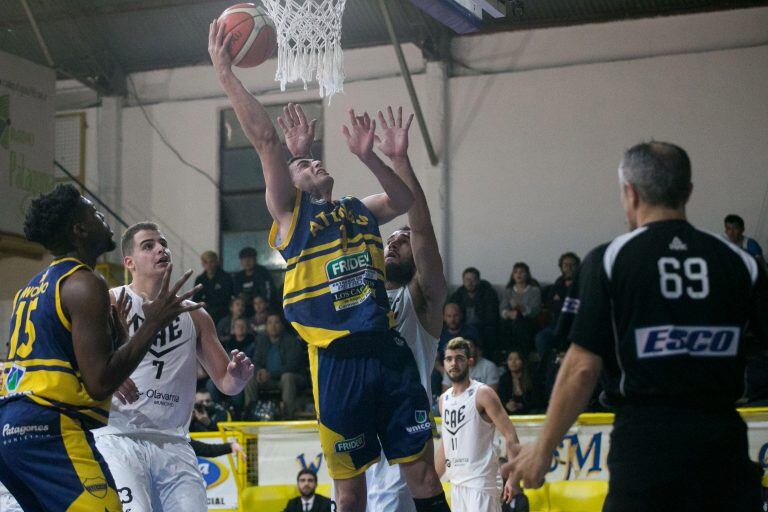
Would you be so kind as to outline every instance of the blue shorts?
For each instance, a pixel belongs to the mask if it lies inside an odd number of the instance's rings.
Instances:
[[[20,504],[25,512],[121,512],[121,507],[112,477],[105,462],[95,447],[93,436],[80,422],[54,409],[35,404],[23,399],[15,399],[6,403],[0,402],[0,479]]]
[[[390,464],[408,462],[418,458],[432,438],[434,426],[428,397],[421,383],[413,354],[403,339],[394,331],[380,333],[361,333],[338,339],[325,348],[310,346],[310,365],[322,447],[330,476],[335,479],[350,478],[362,473],[372,464],[379,460],[382,449]]]

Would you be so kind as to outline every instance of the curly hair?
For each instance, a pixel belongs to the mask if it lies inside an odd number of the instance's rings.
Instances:
[[[81,213],[81,194],[73,185],[59,185],[50,193],[44,194],[33,200],[27,212],[24,225],[24,232],[27,239],[40,244],[53,253],[65,252],[73,247],[70,238],[72,225],[78,220]]]

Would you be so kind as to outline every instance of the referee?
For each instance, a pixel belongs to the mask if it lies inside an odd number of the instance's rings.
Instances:
[[[653,142],[637,145],[626,152],[619,168],[621,202],[632,231],[592,250],[579,269],[571,297],[563,309],[576,313],[570,333],[571,343],[553,390],[544,428],[536,442],[523,446],[510,462],[511,477],[529,487],[541,487],[555,449],[586,404],[602,370],[606,396],[616,411],[608,463],[611,478],[604,511],[761,511],[761,469],[749,459],[746,426],[733,406],[743,393],[745,345],[753,335],[765,343],[768,306],[766,277],[750,255],[719,237],[697,229],[686,221],[685,206],[692,190],[690,161],[684,149],[669,143]]]

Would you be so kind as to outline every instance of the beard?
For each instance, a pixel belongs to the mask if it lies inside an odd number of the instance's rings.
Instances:
[[[412,261],[408,263],[390,263],[385,266],[387,280],[398,284],[402,286],[408,284],[413,279],[416,269]]]
[[[468,376],[469,372],[469,367],[467,367],[464,371],[458,374],[453,374],[447,373],[447,374],[449,378],[452,382],[462,382],[466,380]]]

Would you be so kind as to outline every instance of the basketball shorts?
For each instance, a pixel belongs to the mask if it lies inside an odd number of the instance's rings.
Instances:
[[[120,512],[121,508],[112,477],[106,463],[96,448],[92,434],[79,421],[56,410],[19,399],[0,404],[0,479],[25,512],[88,512],[97,511]]]
[[[430,402],[421,383],[413,354],[403,339],[394,331],[380,333],[362,333],[348,336],[334,341],[327,348],[309,347],[310,364],[322,448],[330,476],[335,479],[346,479],[360,474],[379,459],[382,450],[390,464],[408,462],[418,459],[432,438],[434,426],[430,411]]]
[[[617,412],[612,433],[608,464],[610,475],[609,489],[604,508],[605,512],[652,512],[663,510],[699,512],[703,510],[715,512],[757,512],[761,510],[761,483],[762,469],[748,458],[746,426],[735,410],[717,413],[668,407],[634,407],[624,406]]]
[[[97,436],[96,441],[97,446],[107,462],[114,477],[120,499],[125,511],[138,512],[149,512],[160,509],[164,512],[204,512],[208,510],[204,481],[198,467],[197,459],[191,446],[186,440],[173,440],[169,438],[145,437],[106,434]]]
[[[23,512],[23,511],[20,505],[17,501],[2,483],[0,481],[0,512]]]
[[[471,488],[459,485],[452,485],[451,490],[451,510],[454,512],[501,512],[502,508],[501,501],[501,489],[489,490]]]
[[[412,496],[398,465],[390,465],[384,460],[380,460],[367,469],[366,474],[367,496],[367,510],[373,512],[417,512]]]

